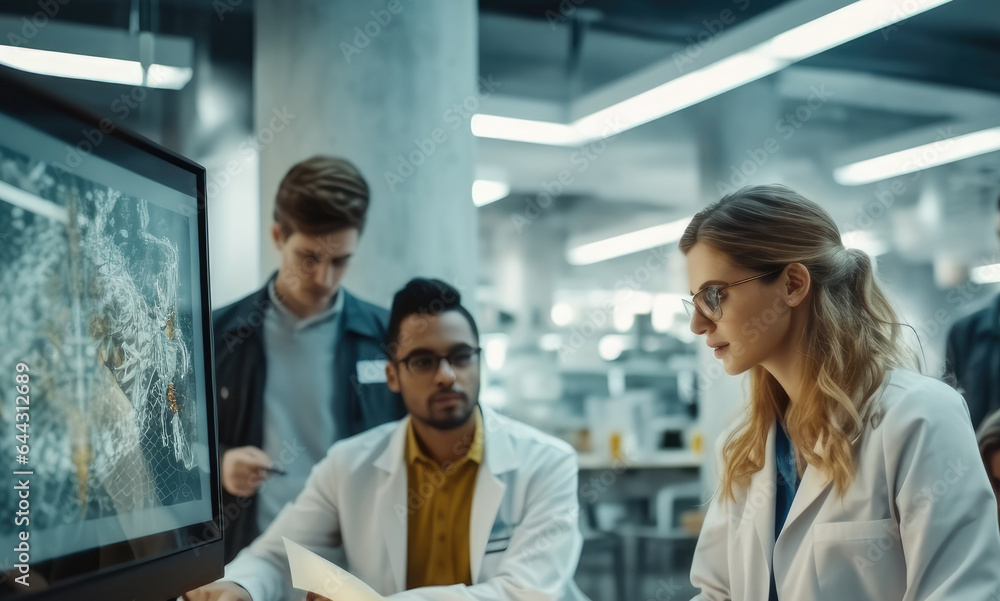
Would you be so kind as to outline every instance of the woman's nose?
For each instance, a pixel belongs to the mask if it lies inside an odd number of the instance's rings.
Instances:
[[[700,336],[706,334],[715,323],[710,320],[705,316],[704,316],[700,310],[694,310],[690,322],[690,330],[695,334]]]

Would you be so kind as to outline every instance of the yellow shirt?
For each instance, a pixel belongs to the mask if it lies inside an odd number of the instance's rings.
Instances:
[[[442,467],[426,454],[416,436],[411,422],[407,435],[406,452],[408,495],[407,589],[436,585],[472,584],[469,543],[471,510],[477,473],[483,458],[483,431],[481,414],[477,407],[475,411],[475,434],[465,457]]]

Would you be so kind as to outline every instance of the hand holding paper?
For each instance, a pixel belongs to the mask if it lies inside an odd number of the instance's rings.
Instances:
[[[317,595],[321,595],[331,601],[384,601],[384,598],[359,579],[341,568],[287,538],[283,537],[294,587]]]

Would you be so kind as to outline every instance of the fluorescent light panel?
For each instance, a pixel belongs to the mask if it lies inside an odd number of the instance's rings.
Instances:
[[[9,46],[0,46],[0,62],[22,70],[43,75],[134,85],[141,85],[143,77],[142,67],[138,62],[109,58]]]
[[[879,237],[872,232],[867,230],[854,230],[842,234],[842,242],[846,248],[853,248],[861,250],[865,252],[872,257],[878,257],[888,252],[891,248],[889,243]]]
[[[630,341],[627,337],[622,335],[609,334],[602,337],[598,343],[598,352],[600,357],[606,361],[612,361],[617,360],[630,345]]]
[[[587,265],[653,248],[675,242],[680,239],[692,217],[687,218],[613,237],[596,242],[582,245],[569,249],[567,253],[567,261],[573,265]]]
[[[146,84],[148,87],[179,90],[183,88],[193,77],[193,69],[189,67],[179,67],[156,64],[151,64],[147,71]]]
[[[941,140],[843,166],[834,170],[834,179],[840,184],[853,186],[865,184],[953,162],[993,151],[1000,150],[1000,126]]]
[[[473,203],[478,207],[497,201],[505,197],[509,194],[510,188],[506,182],[487,180],[474,180],[472,191]]]
[[[0,45],[0,63],[25,71],[43,75],[79,79],[138,86],[144,85],[142,65],[137,61],[126,60],[29,48]],[[172,89],[182,89],[190,80],[193,74],[193,69],[154,64],[149,67],[145,84],[149,87]]]
[[[863,0],[844,7],[785,32],[756,48],[758,52],[792,63],[820,53],[839,45],[946,3],[951,0],[907,0],[904,4],[898,0]]]
[[[51,201],[39,197],[0,180],[0,200],[36,214],[64,224],[69,222],[69,217],[67,209]]]
[[[542,336],[539,341],[539,349],[546,351],[558,351],[562,343],[562,338],[560,334],[556,333],[550,333]]]
[[[483,349],[485,361],[488,368],[492,371],[498,371],[502,369],[506,361],[509,345],[509,338],[507,334],[498,333],[484,335]]]
[[[611,134],[598,128],[609,121],[621,125],[621,130],[632,128],[683,109],[780,70],[791,64],[946,3],[951,0],[909,0],[904,6],[897,0],[861,0],[781,33],[768,41],[729,56],[709,65],[581,118],[570,125],[478,114],[473,117],[473,132],[475,136],[516,141],[565,146],[578,145]]]
[[[608,121],[619,125],[621,130],[626,130],[673,113],[780,70],[788,64],[766,57],[744,52],[732,55],[703,68],[684,75],[605,109],[596,112],[575,122],[572,126],[587,134],[585,139],[594,139],[607,135],[597,128]]]
[[[483,114],[475,114],[470,122],[473,134],[478,137],[490,138],[559,146],[576,146],[581,144],[585,141],[573,126],[563,124]]]
[[[683,296],[679,294],[671,293],[661,293],[655,295],[651,315],[651,324],[655,332],[664,333],[670,331],[674,325],[678,316],[684,317],[685,313],[682,302]]]
[[[1000,263],[973,268],[970,272],[970,278],[973,283],[978,284],[988,284],[1000,282]]]
[[[556,326],[563,327],[572,323],[575,318],[575,313],[572,306],[566,303],[557,303],[552,308],[550,312],[550,317],[552,321]]]

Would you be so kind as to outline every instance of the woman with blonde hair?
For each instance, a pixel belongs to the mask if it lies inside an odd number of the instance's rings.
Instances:
[[[743,188],[695,215],[680,242],[693,295],[687,302],[693,333],[704,336],[730,376],[749,371],[749,400],[741,423],[720,440],[721,484],[705,518],[690,576],[704,601],[919,600],[985,600],[1000,597],[1000,530],[993,493],[982,469],[969,416],[962,397],[947,385],[910,370],[912,356],[901,341],[901,324],[879,283],[871,259],[861,250],[844,248],[836,223],[821,207],[785,187],[774,185]]]
[[[996,411],[988,416],[981,424],[977,433],[977,438],[981,457],[995,495],[1000,501],[1000,411]]]

